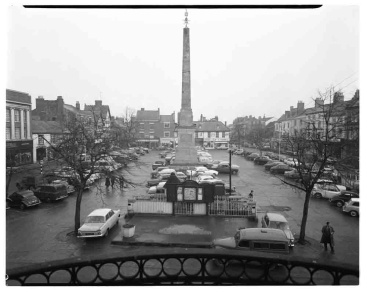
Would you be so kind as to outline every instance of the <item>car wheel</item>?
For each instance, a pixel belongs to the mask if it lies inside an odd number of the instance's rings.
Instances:
[[[344,204],[342,201],[337,201],[336,204],[337,207],[341,208]]]
[[[109,229],[107,229],[105,234],[104,237],[107,237],[109,233]]]
[[[358,215],[358,212],[356,211],[350,211],[350,216],[355,217],[359,216]]]
[[[22,203],[20,206],[20,209],[23,210],[27,207]]]
[[[314,198],[321,199],[322,197],[321,193],[317,193],[314,195],[316,197]]]

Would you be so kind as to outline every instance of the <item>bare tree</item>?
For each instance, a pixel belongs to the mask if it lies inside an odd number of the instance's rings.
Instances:
[[[331,89],[324,93],[319,93],[318,97],[315,101],[315,108],[306,109],[300,117],[302,128],[284,136],[287,148],[291,150],[294,155],[294,165],[300,178],[299,184],[289,182],[278,176],[281,181],[293,187],[301,190],[305,192],[305,198],[302,217],[299,240],[300,244],[305,242],[306,228],[310,200],[314,186],[324,174],[324,170],[335,158],[340,156],[340,150],[342,149],[341,140],[345,126],[345,122],[344,124],[346,103],[340,98],[342,94]]]
[[[234,143],[240,146],[241,147],[245,137],[245,128],[241,118],[239,117],[233,121],[233,126],[230,139],[232,144]]]
[[[136,128],[137,124],[135,118],[136,111],[132,108],[126,107],[124,111],[124,113],[121,118],[116,118],[114,125],[112,127],[114,135],[116,139],[118,145],[123,148],[127,148],[131,146],[136,140],[136,135],[137,133]]]
[[[265,143],[267,143],[272,136],[273,134],[270,128],[267,127],[261,124],[259,124],[254,126],[246,136],[247,141],[248,141],[256,146],[260,151],[260,155],[262,156],[262,151],[264,147]]]

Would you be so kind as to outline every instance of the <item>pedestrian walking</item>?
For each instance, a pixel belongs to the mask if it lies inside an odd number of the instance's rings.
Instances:
[[[253,198],[254,194],[253,196],[253,191],[252,189],[248,196],[249,200],[251,200],[252,202]]]
[[[334,251],[334,240],[333,235],[335,232],[332,226],[330,226],[330,222],[326,222],[326,225],[322,227],[322,237],[320,243],[323,243],[324,245],[324,250],[327,251],[327,244],[329,243],[331,250],[332,254]]]
[[[115,177],[116,176],[112,175],[111,180],[111,186],[113,189],[115,181]]]
[[[105,182],[105,185],[107,189],[109,188],[110,184],[110,179],[107,175]]]
[[[19,192],[20,191],[23,189],[19,182],[18,183],[17,181],[16,186]]]

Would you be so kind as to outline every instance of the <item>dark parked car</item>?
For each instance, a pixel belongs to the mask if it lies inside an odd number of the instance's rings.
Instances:
[[[284,172],[289,171],[291,171],[293,168],[287,165],[282,163],[270,168],[270,172],[274,174],[284,174]]]
[[[47,184],[43,185],[39,185],[37,189],[34,191],[34,195],[36,196],[42,201],[48,202],[60,200],[65,198],[68,197],[67,190],[66,186],[63,184]]]
[[[39,205],[41,202],[34,194],[31,190],[24,190],[20,191],[17,191],[12,194],[7,198],[7,202],[9,207],[14,207],[22,209],[29,208],[29,207]]]
[[[271,170],[269,169],[277,165],[283,163],[279,161],[270,161],[264,165],[265,170]]]
[[[220,163],[214,168],[212,169],[218,171],[218,173],[230,173],[231,170],[232,174],[237,174],[239,171],[239,166],[234,164],[231,164],[231,169],[229,163],[222,163],[224,162]]]
[[[155,170],[159,167],[161,166],[165,166],[165,162],[163,161],[155,161],[153,165],[152,163],[152,169]]]
[[[270,158],[266,156],[261,156],[263,157],[258,157],[254,159],[254,163],[257,165],[264,165],[271,160],[270,159]]]
[[[344,204],[353,198],[359,198],[359,194],[354,192],[348,191],[341,191],[341,195],[337,195],[329,199],[330,203],[334,204],[338,207],[343,207]]]
[[[255,158],[260,157],[260,154],[256,153],[251,153],[250,155],[246,156],[246,159],[253,161]]]

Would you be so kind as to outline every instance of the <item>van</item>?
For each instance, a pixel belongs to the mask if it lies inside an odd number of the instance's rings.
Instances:
[[[289,252],[289,241],[284,231],[278,229],[264,228],[244,228],[237,231],[234,237],[225,238],[221,239],[217,239],[213,241],[213,246],[216,248],[225,248],[239,250],[266,252],[286,254],[290,253]]]
[[[343,207],[343,212],[345,212],[349,214],[350,216],[355,217],[359,216],[359,198],[351,198],[348,202],[347,201]]]
[[[68,197],[67,190],[66,186],[63,184],[45,184],[43,185],[39,185],[37,189],[34,191],[34,195],[40,199],[41,201],[45,201],[48,202],[60,200],[65,198]]]

